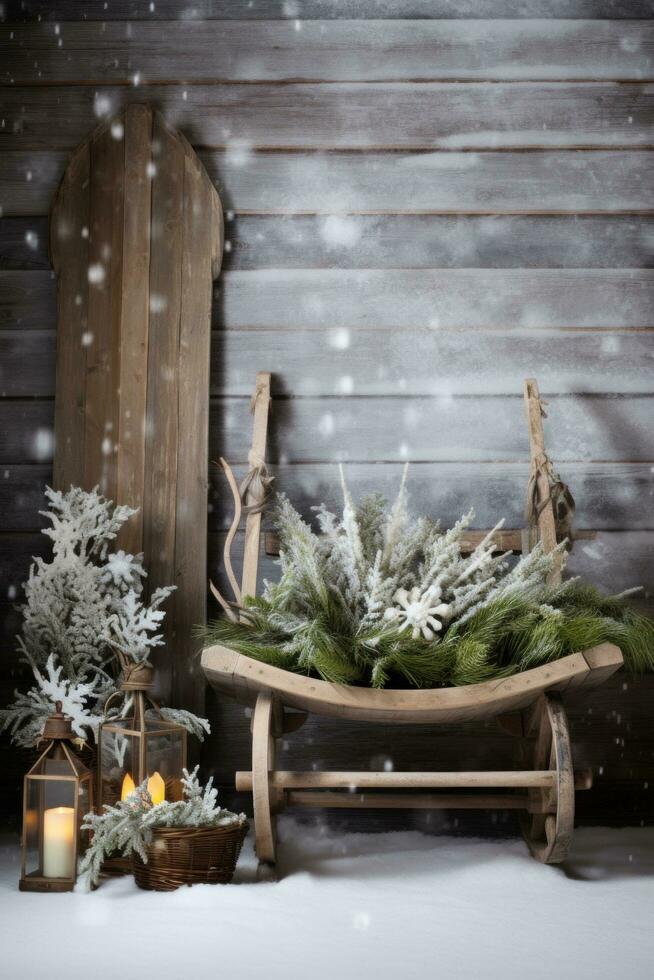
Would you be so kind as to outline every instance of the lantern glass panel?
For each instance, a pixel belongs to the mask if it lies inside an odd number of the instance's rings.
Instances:
[[[85,778],[79,783],[78,792],[78,812],[80,820],[79,825],[81,829],[81,819],[92,810],[92,786],[90,774],[89,777]],[[77,855],[79,859],[86,849],[90,841],[90,833],[80,829],[78,834]]]
[[[44,780],[37,775],[27,777],[26,784],[25,817],[25,874],[48,878],[74,878],[76,819],[79,812],[75,810],[77,781],[64,777]],[[88,808],[89,801],[87,789],[86,804]],[[58,763],[62,760],[50,760]]]
[[[140,781],[139,763],[140,755],[140,735],[116,724],[103,726],[101,730],[100,759],[101,803],[113,805],[121,799],[123,781],[125,774],[129,773],[137,786]]]
[[[182,799],[182,786],[181,781],[182,769],[186,765],[185,738],[186,733],[182,730],[171,728],[169,724],[155,720],[148,719],[145,737],[146,741],[146,768],[148,777],[158,772],[164,781],[165,787],[165,798],[169,801],[176,801]]]

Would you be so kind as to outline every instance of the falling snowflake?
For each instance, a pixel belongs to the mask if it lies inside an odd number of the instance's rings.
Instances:
[[[328,336],[328,340],[329,346],[336,350],[345,350],[349,348],[351,339],[349,330],[345,328],[339,328],[331,331]]]
[[[54,444],[53,431],[41,428],[36,431],[33,443],[33,449],[36,459],[40,461],[52,459]]]
[[[103,282],[106,274],[104,267],[101,263],[93,263],[88,268],[88,281],[93,284],[99,284]]]

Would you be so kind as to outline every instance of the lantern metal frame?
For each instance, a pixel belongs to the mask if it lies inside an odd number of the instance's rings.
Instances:
[[[21,874],[19,885],[20,891],[51,892],[66,892],[74,889],[77,878],[77,866],[83,847],[84,832],[81,827],[84,814],[93,810],[94,797],[93,774],[84,764],[74,751],[71,743],[75,739],[70,720],[62,712],[62,703],[57,701],[55,713],[46,720],[42,737],[37,744],[47,742],[45,748],[23,778],[23,818],[21,840]],[[72,796],[73,824],[71,875],[58,877],[44,875],[44,839],[46,804],[46,790],[51,783],[69,784]],[[36,871],[28,872],[27,868],[30,843],[28,839],[31,792],[32,785],[36,787],[38,802],[36,806],[38,825],[36,829],[38,836],[38,866]],[[49,761],[67,765],[71,770],[67,773],[49,773],[44,771]],[[80,802],[85,790],[88,803],[83,811]]]
[[[103,717],[98,730],[97,796],[99,809],[106,802],[115,803],[113,796],[109,801],[103,785],[106,749],[103,738],[104,733],[109,732],[117,736],[138,740],[138,757],[132,757],[131,775],[136,787],[154,773],[149,771],[148,740],[154,736],[166,736],[177,737],[181,743],[179,773],[175,777],[176,786],[171,794],[170,780],[166,780],[166,800],[182,799],[182,770],[187,764],[187,731],[183,726],[162,717],[160,706],[149,693],[153,687],[154,669],[149,663],[128,663],[121,657],[123,668],[118,690],[106,701]],[[114,718],[108,717],[112,703],[126,694],[131,695],[133,703],[128,714]],[[125,766],[120,766],[123,777],[130,770]],[[154,712],[155,718],[147,717],[148,712]]]

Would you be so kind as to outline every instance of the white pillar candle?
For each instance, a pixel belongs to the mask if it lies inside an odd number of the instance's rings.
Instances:
[[[43,857],[43,875],[47,878],[68,878],[73,876],[74,840],[74,808],[61,806],[46,810],[44,814]]]

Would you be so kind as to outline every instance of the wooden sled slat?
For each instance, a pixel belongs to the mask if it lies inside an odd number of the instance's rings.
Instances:
[[[535,701],[542,692],[563,691],[570,687],[591,687],[602,682],[623,664],[622,654],[616,646],[607,643],[582,653],[577,653],[545,665],[499,680],[491,680],[478,684],[437,689],[413,690],[374,689],[338,685],[292,673],[260,662],[218,645],[206,648],[202,656],[202,667],[209,682],[213,687],[248,705],[255,705],[259,693],[273,693],[284,705],[321,716],[393,724],[445,723],[494,718],[501,714],[522,709]]]

